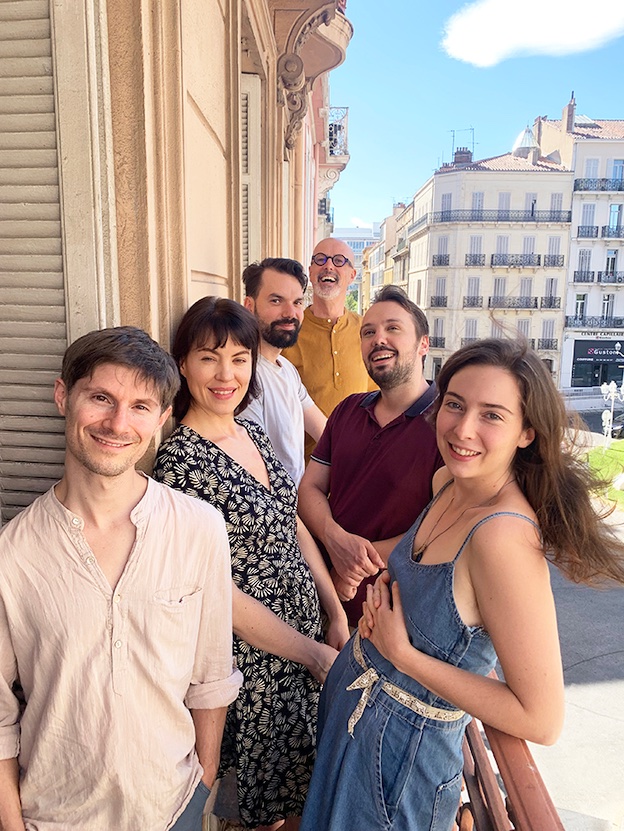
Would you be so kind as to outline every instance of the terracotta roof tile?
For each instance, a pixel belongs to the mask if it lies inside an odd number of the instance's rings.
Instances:
[[[587,139],[616,139],[624,140],[624,120],[595,120],[595,126],[580,124],[575,124],[575,128],[573,134],[575,138],[580,140]],[[553,120],[547,119],[547,123],[561,130],[561,120]]]
[[[508,171],[531,172],[551,172],[555,171],[570,172],[565,166],[553,162],[546,158],[539,158],[534,165],[530,160],[510,153],[481,160],[476,160],[469,164],[449,165],[436,172],[443,173],[461,170],[476,171]]]

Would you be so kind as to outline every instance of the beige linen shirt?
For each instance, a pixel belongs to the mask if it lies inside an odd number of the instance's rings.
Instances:
[[[130,516],[136,527],[136,540],[117,587],[112,590],[83,536],[83,519],[65,508],[50,489],[0,532],[0,758],[19,757],[22,810],[27,831],[164,831],[172,826],[194,793],[202,772],[195,750],[195,732],[189,708],[208,709],[224,707],[235,699],[243,676],[233,668],[230,555],[223,518],[212,506],[148,479],[147,491]],[[21,719],[11,685],[18,676],[28,703]]]

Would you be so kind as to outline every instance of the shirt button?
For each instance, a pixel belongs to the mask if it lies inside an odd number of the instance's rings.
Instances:
[[[337,355],[338,353],[338,351],[336,350],[334,350],[334,355]]]
[[[335,376],[339,376],[341,374],[338,372],[334,373],[337,375]]]
[[[121,640],[117,640],[114,644],[115,648],[119,649],[122,645],[122,641]]]
[[[81,520],[77,517],[73,517],[72,519],[72,523],[74,526],[78,526],[81,524]]]
[[[95,558],[91,556],[86,559],[87,564],[92,565],[95,563]]]
[[[117,605],[118,604],[121,602],[121,596],[117,594],[115,595],[114,596],[114,601]]]

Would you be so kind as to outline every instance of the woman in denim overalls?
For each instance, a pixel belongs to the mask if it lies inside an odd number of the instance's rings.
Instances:
[[[546,556],[577,582],[606,577],[624,583],[624,548],[601,521],[589,497],[596,484],[586,466],[573,457],[566,410],[544,364],[525,343],[493,339],[471,344],[451,356],[437,379],[440,394],[436,419],[437,442],[446,465],[433,478],[434,499],[389,556],[388,569],[369,590],[359,630],[343,650],[329,674],[321,699],[318,754],[300,831],[451,831],[458,808],[463,764],[462,739],[471,715],[512,735],[543,744],[555,742],[563,721],[563,680],[556,621]],[[485,677],[499,658],[506,681]]]

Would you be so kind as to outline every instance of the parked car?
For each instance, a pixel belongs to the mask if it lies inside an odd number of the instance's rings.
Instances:
[[[614,417],[613,422],[611,428],[611,434],[612,438],[620,439],[624,437],[624,412]]]

